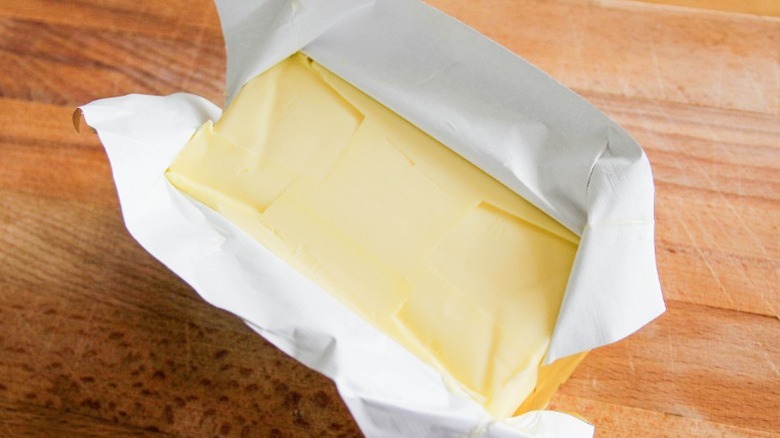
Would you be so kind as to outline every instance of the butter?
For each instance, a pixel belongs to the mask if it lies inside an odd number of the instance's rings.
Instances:
[[[207,122],[196,132],[165,175],[173,185],[223,215],[336,298],[445,376],[497,417],[507,417],[523,407],[543,408],[556,388],[572,371],[578,358],[545,367],[540,380],[539,368],[549,345],[579,238],[515,193],[413,125],[299,52],[247,83],[217,123]]]

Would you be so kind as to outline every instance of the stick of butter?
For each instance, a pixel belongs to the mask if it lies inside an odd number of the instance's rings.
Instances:
[[[498,418],[545,406],[557,386],[573,371],[582,353],[539,369],[549,345],[579,240],[577,236],[527,201],[395,113],[299,52],[246,83],[217,123],[207,122],[197,131],[166,172],[167,179],[179,189],[215,210],[422,360],[440,370],[452,388],[464,391]]]

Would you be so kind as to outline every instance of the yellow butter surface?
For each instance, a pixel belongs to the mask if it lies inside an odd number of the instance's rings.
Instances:
[[[230,220],[321,287],[445,376],[497,417],[512,415],[522,403],[539,407],[527,400],[537,386],[540,363],[546,353],[578,243],[578,237],[515,193],[401,117],[299,52],[246,84],[217,123],[207,122],[197,131],[166,173],[172,184]]]

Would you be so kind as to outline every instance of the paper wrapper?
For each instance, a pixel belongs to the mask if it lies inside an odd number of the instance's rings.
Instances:
[[[218,0],[217,5],[227,45],[227,93],[230,100],[245,82],[300,50],[428,133],[582,236],[545,363],[598,347],[629,335],[664,311],[654,256],[653,185],[649,162],[640,147],[615,123],[572,92],[520,58],[480,34],[440,12],[414,0]],[[243,318],[249,326],[286,353],[333,379],[360,428],[369,437],[421,437],[488,436],[493,437],[592,436],[592,426],[571,416],[550,411],[531,412],[508,420],[493,420],[476,401],[448,389],[441,375],[339,303],[330,295],[217,214],[172,188],[163,174],[200,124],[220,117],[221,109],[204,99],[187,93],[162,97],[134,95],[96,101],[81,107],[88,124],[97,130],[109,156],[127,229],[144,248],[191,285],[204,299]]]

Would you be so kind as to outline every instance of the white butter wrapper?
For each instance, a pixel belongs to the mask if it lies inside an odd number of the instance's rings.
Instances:
[[[416,0],[216,0],[228,50],[227,90],[229,101],[244,83],[300,50],[478,166],[582,237],[545,363],[620,340],[665,311],[654,257],[653,182],[648,160],[638,144],[621,128],[578,96],[520,58],[461,23]],[[339,303],[329,294],[216,213],[180,193],[167,182],[164,172],[198,127],[208,120],[218,120],[222,110],[204,99],[187,93],[162,97],[133,95],[96,101],[81,107],[88,124],[96,130],[109,156],[126,226],[136,241],[188,283],[209,303],[234,313],[269,341],[301,362],[333,379],[361,430],[369,437],[592,437],[593,426],[568,415],[540,410],[506,420],[495,420],[472,399],[449,390],[441,375]]]

